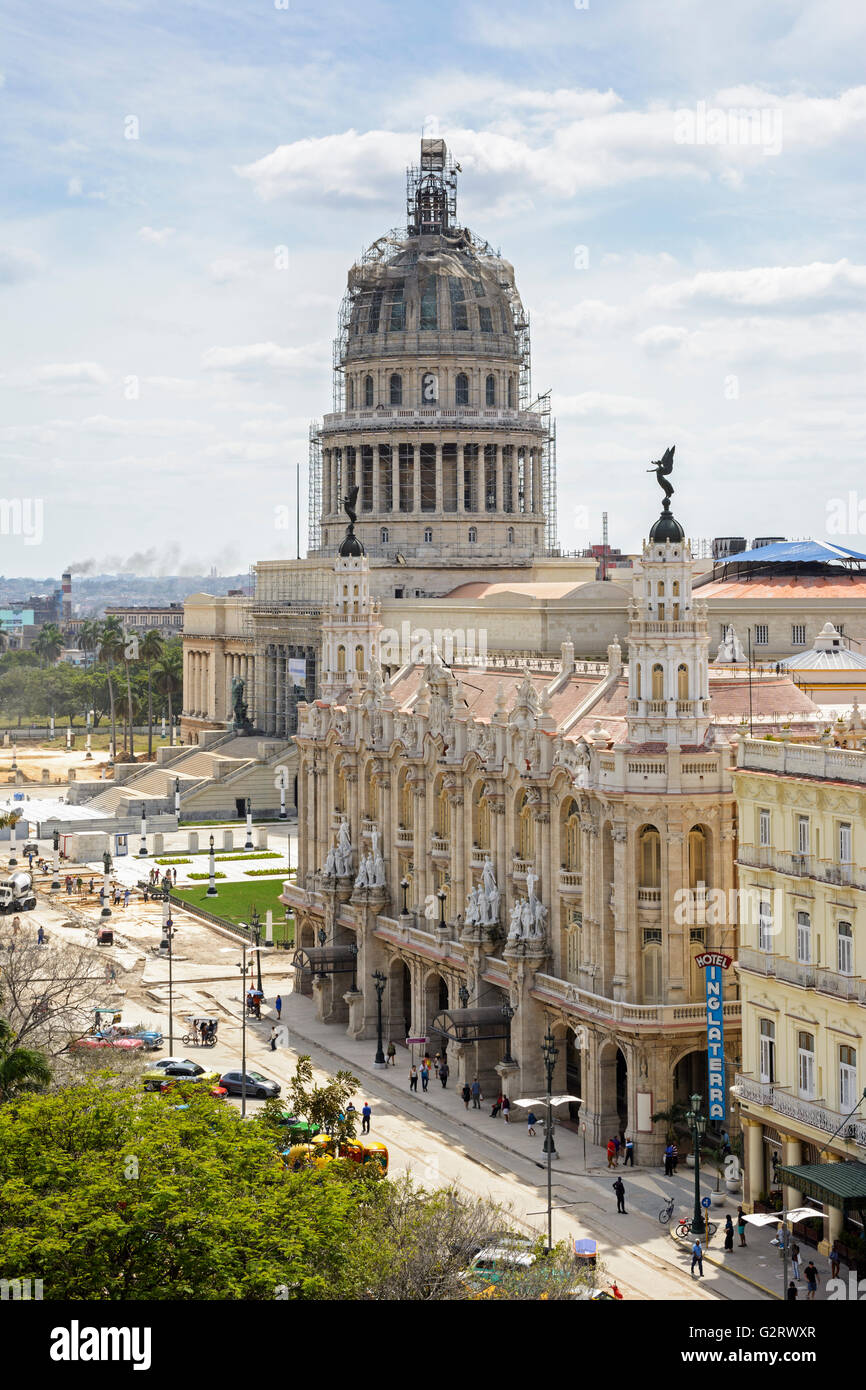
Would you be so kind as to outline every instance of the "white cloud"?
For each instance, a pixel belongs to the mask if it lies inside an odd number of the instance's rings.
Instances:
[[[67,183],[67,193],[69,197],[80,197],[83,193],[83,180],[79,177],[71,177]]]
[[[217,284],[227,284],[250,276],[252,272],[248,262],[243,259],[224,257],[212,261],[208,268],[211,277]]]
[[[99,363],[84,362],[48,364],[35,368],[11,372],[0,377],[0,382],[13,387],[20,387],[31,390],[41,389],[58,394],[72,393],[76,391],[88,391],[107,386],[113,378]]]
[[[29,250],[10,247],[0,247],[0,284],[14,284],[34,277],[41,267],[41,262],[38,256]]]
[[[174,227],[166,227],[159,229],[153,228],[149,226],[144,226],[139,229],[137,234],[140,239],[148,243],[158,245],[164,245],[175,233]]]
[[[554,412],[557,416],[568,417],[610,419],[657,419],[661,413],[658,403],[650,399],[610,394],[594,391],[571,396],[555,395],[553,401]]]
[[[311,354],[310,348],[306,346],[292,347],[281,347],[273,341],[253,344],[225,347],[213,347],[202,355],[202,365],[205,370],[226,372],[240,376],[289,371],[309,361]]]
[[[683,344],[689,337],[688,330],[684,327],[669,325],[657,325],[642,331],[636,335],[634,341],[640,346],[653,355],[659,355],[675,350]]]
[[[703,271],[688,279],[650,288],[646,297],[649,304],[669,308],[691,303],[720,304],[754,308],[768,307],[779,308],[788,305],[827,307],[829,303],[850,302],[863,303],[866,290],[866,266],[852,265],[846,258],[834,263],[813,263],[808,265],[760,267],[744,270]]]
[[[80,429],[87,433],[110,436],[119,435],[123,436],[138,435],[161,438],[186,437],[212,432],[213,427],[203,420],[160,418],[140,418],[131,413],[128,417],[120,419],[100,414],[84,418],[80,423]]]

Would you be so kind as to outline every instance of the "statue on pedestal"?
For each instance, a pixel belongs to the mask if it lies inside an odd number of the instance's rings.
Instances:
[[[343,818],[338,831],[338,839],[336,849],[336,862],[338,875],[343,877],[351,874],[352,866],[352,849],[349,826],[345,818]]]
[[[328,852],[323,869],[323,875],[326,877],[334,877],[337,873],[337,851],[336,846],[332,845]]]

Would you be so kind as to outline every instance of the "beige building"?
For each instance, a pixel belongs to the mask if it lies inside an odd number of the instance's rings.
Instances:
[[[366,557],[349,547],[336,565],[341,598],[324,630],[331,668],[322,698],[299,707],[300,863],[297,885],[284,898],[297,912],[300,986],[315,992],[321,1016],[363,1038],[375,1034],[374,971],[384,976],[386,1030],[393,1039],[423,1035],[448,1048],[457,1079],[478,1074],[486,1088],[502,1085],[513,1096],[542,1084],[541,1037],[549,1023],[560,1043],[557,1084],[584,1098],[579,1113],[596,1143],[623,1129],[633,1132],[641,1159],[658,1159],[665,1131],[651,1116],[708,1084],[705,980],[693,957],[704,948],[736,953],[736,923],[707,912],[708,894],[717,889],[728,902],[735,885],[731,741],[747,710],[747,686],[723,673],[710,677],[706,607],[692,596],[690,552],[679,525],[666,509],[651,532],[628,605],[629,669],[613,643],[601,669],[582,670],[567,642],[556,661],[445,664],[436,650],[387,674],[381,669],[379,628]],[[783,677],[759,695],[801,715],[802,727],[814,731],[815,707]],[[739,1054],[739,1002],[733,977],[727,982],[723,1004],[728,1058]],[[356,653],[348,645],[349,619],[359,636]]]
[[[734,781],[739,824],[740,940],[738,963],[742,1011],[742,1068],[735,1087],[745,1136],[746,1199],[751,1204],[779,1185],[774,1179],[775,1162],[796,1166],[864,1158],[866,1148],[866,1107],[862,1103],[866,1069],[866,891],[866,739],[859,719],[843,735],[849,746],[740,738]],[[824,1239],[844,1238],[839,1208],[826,1208]],[[788,1206],[802,1206],[801,1193],[787,1189]]]

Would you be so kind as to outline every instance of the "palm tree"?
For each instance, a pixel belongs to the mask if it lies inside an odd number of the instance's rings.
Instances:
[[[84,652],[85,662],[85,670],[89,662],[87,660],[88,652],[95,652],[99,646],[101,626],[97,620],[91,619],[85,619],[80,626],[77,647]]]
[[[128,739],[128,749],[130,757],[134,759],[134,716],[131,677],[131,664],[130,647],[134,650],[136,658],[138,654],[138,640],[134,635],[130,642],[124,632],[123,643],[123,657],[126,675],[127,691]]]
[[[63,635],[55,623],[47,623],[42,626],[33,645],[34,650],[45,660],[46,666],[54,663],[62,652],[64,645]]]
[[[153,740],[153,664],[162,657],[164,650],[164,642],[161,633],[155,628],[146,633],[140,644],[140,657],[147,665],[148,727],[148,760],[152,760],[153,754],[152,744]]]
[[[0,630],[0,655],[6,650],[8,643],[8,639],[7,634]]]
[[[182,691],[183,682],[182,673],[182,650],[180,644],[164,645],[162,655],[156,664],[154,671],[155,685],[158,692],[167,698],[169,726],[172,729],[172,697]]]
[[[124,643],[123,633],[119,620],[115,617],[109,617],[102,626],[99,639],[98,657],[105,663],[108,683],[110,710],[111,734],[111,743],[116,756],[116,725],[115,696],[112,672],[114,664],[123,655]]]
[[[23,1093],[44,1090],[50,1082],[52,1074],[48,1060],[43,1052],[32,1049],[15,1047],[15,1034],[7,1020],[0,1019],[0,1103],[6,1102]]]

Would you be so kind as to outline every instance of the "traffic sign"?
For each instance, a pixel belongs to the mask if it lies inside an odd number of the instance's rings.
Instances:
[[[708,1195],[701,1200],[701,1205],[705,1208],[709,1208],[711,1205],[711,1199]]]

